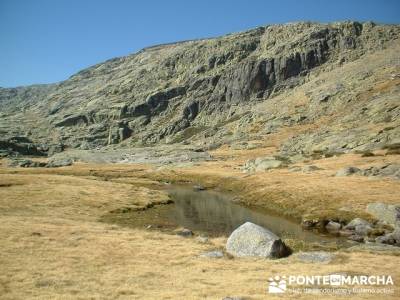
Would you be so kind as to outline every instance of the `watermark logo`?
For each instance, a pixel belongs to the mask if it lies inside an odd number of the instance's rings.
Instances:
[[[286,276],[281,276],[283,277],[278,276],[274,276],[276,277],[270,277],[268,281],[269,281],[268,292],[271,293],[284,293],[286,290],[287,289]]]
[[[340,294],[369,293],[382,294],[394,294],[394,289],[390,287],[394,285],[393,278],[389,275],[356,275],[354,276],[338,274],[331,274],[329,275],[300,275],[276,276],[268,278],[268,292],[273,294],[289,292],[296,293],[310,293],[319,294],[323,293]],[[364,286],[372,286],[370,287],[362,287]]]
[[[342,275],[337,274],[333,274],[329,276],[329,279],[330,285],[335,286],[340,286],[342,283]]]

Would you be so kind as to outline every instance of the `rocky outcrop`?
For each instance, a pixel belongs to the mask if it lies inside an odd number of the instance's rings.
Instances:
[[[46,151],[39,148],[42,146],[34,144],[31,140],[26,137],[12,137],[5,140],[0,140],[0,153],[2,153],[2,156],[20,155],[35,156],[46,156]]]
[[[367,168],[361,171],[361,174],[365,176],[371,176],[390,177],[396,179],[400,179],[400,164],[385,164],[387,165],[379,166],[375,166]]]
[[[372,23],[347,22],[324,24],[301,22],[281,25],[266,26],[217,38],[167,44],[150,47],[128,56],[109,60],[81,71],[61,83],[8,89],[0,88],[0,139],[5,140],[12,136],[28,136],[36,144],[61,145],[65,148],[94,149],[108,145],[137,147],[166,143],[185,143],[201,145],[209,149],[225,144],[250,141],[253,137],[265,137],[287,127],[317,123],[320,118],[338,115],[328,126],[300,133],[282,142],[280,151],[283,156],[341,153],[352,150],[386,149],[395,152],[400,137],[398,119],[400,112],[394,88],[399,79],[388,71],[397,57],[400,27],[395,25],[379,25]],[[379,81],[392,81],[393,88],[366,95],[365,91]],[[379,132],[369,132],[370,124],[385,124]],[[381,68],[385,78],[377,78],[374,71]],[[371,54],[375,55],[367,64],[362,60]],[[329,73],[330,78],[322,78]]]
[[[69,166],[73,164],[73,160],[71,159],[67,159],[53,158],[46,162],[40,161],[33,161],[29,159],[22,159],[16,158],[9,160],[8,166],[11,167],[35,168],[40,167],[54,168],[55,167],[62,167]]]
[[[347,176],[355,175],[375,177],[375,176],[382,177],[390,177],[394,179],[400,179],[400,164],[393,163],[395,164],[388,164],[381,166],[372,166],[365,169],[361,169],[354,167],[347,167],[343,168],[338,171],[337,170],[336,176],[340,177]]]
[[[45,167],[47,164],[44,162],[33,161],[28,159],[12,159],[8,164],[9,167],[21,167],[25,168],[38,167]]]
[[[66,126],[87,125],[88,125],[89,122],[87,116],[83,115],[73,115],[71,116],[67,116],[65,117],[61,120],[55,123],[56,128],[57,127]]]
[[[47,164],[46,167],[51,168],[58,167],[62,167],[69,166],[73,164],[73,160],[68,158],[63,159],[57,158],[52,158],[54,159],[50,159]]]

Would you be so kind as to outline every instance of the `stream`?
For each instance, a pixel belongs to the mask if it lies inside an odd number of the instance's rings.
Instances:
[[[231,232],[244,223],[249,221],[264,227],[270,230],[283,239],[292,239],[305,244],[312,244],[318,248],[341,248],[346,246],[346,241],[340,238],[311,231],[305,230],[295,221],[278,215],[262,208],[249,208],[233,202],[232,197],[223,193],[214,191],[196,191],[188,187],[173,186],[168,189],[170,196],[174,203],[166,205],[158,205],[143,211],[136,211],[125,213],[115,213],[104,216],[103,221],[129,227],[138,228],[154,229],[171,234],[175,229],[184,227],[193,231],[197,234],[200,234],[212,237],[225,236],[229,236]]]

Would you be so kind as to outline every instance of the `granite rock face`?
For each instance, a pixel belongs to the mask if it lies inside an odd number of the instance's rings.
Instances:
[[[12,137],[2,140],[0,138],[0,153],[4,156],[8,156],[21,154],[22,155],[41,156],[45,156],[48,149],[42,149],[40,145],[34,144],[29,138],[23,137],[15,136],[17,137]]]
[[[302,152],[306,155],[357,150],[397,149],[400,138],[399,125],[400,108],[397,104],[399,92],[398,62],[400,26],[352,22],[324,24],[301,22],[281,25],[273,25],[211,39],[196,40],[153,46],[127,56],[112,59],[83,70],[61,83],[11,88],[0,88],[0,139],[5,141],[14,136],[26,137],[35,145],[43,145],[44,153],[53,154],[54,149],[96,149],[104,147],[140,147],[148,145],[186,143],[210,149],[223,144],[232,144],[275,133],[288,126],[318,124],[318,128],[288,138],[281,146],[281,153],[288,155]],[[378,90],[369,88],[382,81],[386,82],[386,88]],[[1,142],[0,150],[11,147]],[[371,126],[382,130],[371,131]],[[328,118],[332,119],[326,123],[320,122]]]

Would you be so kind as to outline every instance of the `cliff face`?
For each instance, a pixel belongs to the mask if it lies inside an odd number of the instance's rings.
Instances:
[[[299,126],[305,128],[296,136],[282,142],[281,153],[314,153],[320,151],[347,151],[357,149],[376,149],[399,143],[399,114],[400,26],[396,25],[378,25],[371,23],[343,22],[330,24],[302,23],[268,26],[212,39],[189,41],[149,47],[129,56],[113,59],[81,71],[65,81],[56,84],[0,89],[0,137],[4,139],[24,135],[47,151],[49,145],[56,145],[60,149],[64,147],[88,149],[111,145],[130,147],[168,143],[186,143],[209,148],[225,144],[234,145],[258,138],[265,139],[287,127]]]

